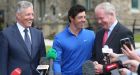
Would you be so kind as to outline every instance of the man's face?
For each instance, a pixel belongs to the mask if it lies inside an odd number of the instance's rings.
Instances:
[[[106,12],[102,9],[97,9],[97,11],[95,11],[96,18],[98,23],[105,29],[109,29],[109,28],[111,24],[111,16],[109,14],[105,13]]]
[[[26,28],[31,27],[34,17],[34,12],[32,7],[29,7],[25,9],[19,13],[17,13],[17,19],[20,24],[24,27]]]
[[[86,21],[86,15],[85,11],[78,13],[76,17],[75,15],[75,18],[71,18],[71,24],[72,22],[77,29],[82,29],[83,28]]]

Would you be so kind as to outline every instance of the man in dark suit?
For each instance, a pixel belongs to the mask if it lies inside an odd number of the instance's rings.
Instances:
[[[93,51],[93,59],[94,61],[98,61],[99,64],[95,66],[96,72],[98,74],[99,74],[103,73],[102,69],[104,64],[105,64],[104,58],[104,54],[102,52],[102,47],[103,49],[104,45],[108,45],[109,48],[112,48],[114,53],[120,53],[118,54],[122,53],[121,49],[120,40],[127,37],[130,38],[132,43],[134,43],[133,39],[133,35],[132,32],[122,25],[120,24],[116,18],[116,11],[114,6],[108,2],[104,2],[96,6],[95,11],[95,15],[97,19],[97,21],[102,27],[96,34],[95,43]]]
[[[14,69],[19,68],[20,68],[22,72],[21,74],[24,75],[39,75],[39,74],[36,70],[37,67],[39,63],[39,61],[41,57],[45,57],[46,55],[45,51],[45,47],[44,40],[42,32],[36,29],[31,27],[34,17],[34,15],[33,6],[31,2],[25,1],[19,1],[17,5],[16,16],[16,20],[17,20],[16,24],[12,25],[4,30],[0,33],[0,75],[10,75],[10,74]]]

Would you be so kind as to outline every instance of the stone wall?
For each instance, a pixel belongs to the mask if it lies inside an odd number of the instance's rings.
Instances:
[[[116,8],[118,13],[117,13],[119,21],[125,25],[130,29],[132,30],[132,26],[134,23],[135,18],[136,20],[136,24],[135,22],[136,26],[140,26],[140,12],[134,12],[132,8],[131,7],[131,0],[112,0],[111,3],[115,5]]]

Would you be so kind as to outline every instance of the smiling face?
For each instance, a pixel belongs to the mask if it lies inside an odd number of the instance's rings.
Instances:
[[[113,16],[107,13],[102,9],[97,9],[95,12],[96,18],[98,23],[105,29],[109,29],[110,25],[112,24]]]
[[[83,28],[86,21],[86,15],[85,11],[79,13],[73,18],[69,18],[71,19],[71,23],[73,23],[74,27],[77,29],[82,29]]]
[[[26,8],[20,12],[16,13],[16,17],[18,22],[24,27],[26,28],[31,27],[34,17],[34,14],[33,7],[30,7]]]

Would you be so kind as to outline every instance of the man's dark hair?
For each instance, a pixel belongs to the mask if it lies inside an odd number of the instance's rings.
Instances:
[[[75,15],[76,17],[78,13],[79,14],[81,12],[86,11],[86,8],[85,10],[84,6],[78,4],[73,6],[72,6],[68,12],[68,16],[69,22],[71,22],[70,17],[75,18]]]

